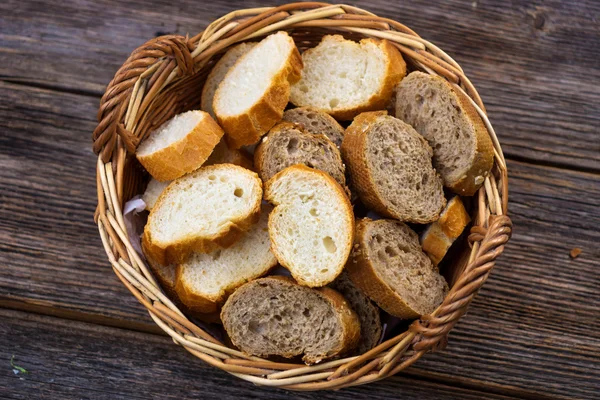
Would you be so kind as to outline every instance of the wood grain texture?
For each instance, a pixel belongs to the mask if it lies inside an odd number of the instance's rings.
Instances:
[[[591,171],[600,171],[600,86],[592,83],[600,81],[600,3],[594,0],[564,1],[555,0],[545,1],[506,0],[502,1],[468,1],[456,0],[434,3],[424,0],[398,3],[379,0],[351,2],[375,13],[404,23],[445,50],[459,62],[480,92],[507,154],[516,158]],[[178,1],[176,6],[166,1],[145,2],[138,0],[128,2],[71,0],[59,3],[9,0],[0,4],[0,78],[75,92],[100,96],[115,72],[132,50],[154,36],[167,33],[196,34],[213,20],[235,9],[265,6],[262,0],[204,2],[201,7],[193,0]],[[287,2],[279,0],[268,4],[279,4]]]
[[[342,400],[368,397],[373,400],[394,398],[401,394],[403,399],[478,399],[483,398],[495,400],[514,398],[443,385],[409,377],[397,376],[380,383],[333,392],[307,393],[293,393],[278,389],[257,387],[250,383],[231,377],[225,372],[210,367],[181,349],[177,349],[169,338],[88,324],[0,309],[0,359],[4,364],[0,371],[0,390],[3,399],[22,399],[27,400],[36,398],[63,399],[233,399],[245,398],[266,399],[333,399]],[[27,369],[30,373],[15,375],[8,361],[14,354],[16,364]]]
[[[510,161],[510,211],[516,228],[513,238],[479,297],[451,335],[447,352],[427,355],[408,372],[412,375],[452,385],[512,393],[519,396],[592,397],[594,388],[600,385],[600,371],[595,360],[600,352],[600,292],[600,248],[600,176]],[[0,217],[0,271],[0,306],[142,330],[157,331],[143,309],[114,276],[101,246],[92,216],[95,205],[94,169],[95,159],[89,148],[96,99],[0,82],[0,179],[2,183]],[[575,260],[569,259],[569,250],[580,247],[583,253]],[[178,355],[182,350],[172,345],[169,357]],[[126,348],[133,344],[122,342],[119,347]]]

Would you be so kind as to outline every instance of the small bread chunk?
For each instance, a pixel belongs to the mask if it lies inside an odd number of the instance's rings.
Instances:
[[[390,220],[379,220],[375,221],[365,218],[357,223],[354,248],[346,269],[352,282],[381,307],[385,312],[400,318],[413,318],[433,312],[442,302],[448,290],[448,285],[431,261],[422,251],[417,234],[402,222]]]
[[[328,288],[313,289],[297,285],[289,278],[277,276],[259,279],[245,284],[230,296],[223,308],[221,314],[223,325],[233,344],[247,354],[265,357],[275,355],[291,358],[302,354],[305,362],[311,364],[343,354],[357,346],[360,334],[360,323],[356,314],[341,295],[332,289]]]
[[[342,272],[338,278],[328,286],[340,293],[348,302],[359,318],[361,327],[360,340],[359,345],[354,353],[358,355],[363,354],[377,345],[382,335],[382,327],[379,308],[349,279],[346,272]]]
[[[166,122],[153,132],[141,143],[136,152],[137,158],[155,180],[164,181],[173,180],[199,168],[208,158],[225,133],[207,112],[201,111],[188,111],[174,117]]]
[[[238,59],[234,66],[229,70],[218,87],[213,103],[213,108],[219,123],[226,132],[229,145],[234,148],[255,143],[271,128],[281,119],[284,110],[289,100],[290,86],[301,78],[302,60],[292,38],[283,30],[267,37]]]
[[[332,178],[324,172],[301,165],[295,165],[282,170],[265,184],[265,199],[276,205],[269,218],[269,231],[273,251],[282,266],[288,269],[297,282],[303,285],[313,287],[323,286],[333,281],[342,271],[351,249],[354,230],[354,217],[351,205],[342,187]]]
[[[292,86],[290,101],[297,106],[308,106],[330,114],[337,119],[350,120],[360,113],[366,111],[385,109],[392,96],[395,85],[399,83],[406,74],[406,65],[400,52],[387,40],[363,39],[358,43],[345,39],[340,35],[325,35],[317,47],[305,51],[302,55],[304,66],[301,80]]]
[[[259,219],[262,194],[262,184],[257,174],[241,167],[230,164],[221,164],[202,168],[172,182],[161,195],[149,215],[142,239],[145,249],[158,264],[166,265],[184,262],[192,252],[208,253],[220,247],[227,247],[231,245]]]
[[[201,100],[201,109],[209,113],[212,117],[216,119],[213,107],[214,96],[219,85],[229,70],[237,61],[241,56],[245,54],[257,44],[249,41],[248,43],[241,43],[229,49],[214,66],[207,77],[202,91]]]
[[[270,248],[270,240],[268,230],[268,217],[272,207],[266,204],[262,208],[259,222],[251,227],[245,235],[229,248],[225,249],[220,249],[208,254],[194,253],[183,263],[177,267],[176,291],[181,301],[190,309],[195,312],[206,313],[217,311],[234,290],[246,282],[257,278],[265,274],[278,263]]]
[[[381,215],[404,221],[423,224],[437,220],[446,202],[441,180],[432,166],[432,150],[425,140],[409,125],[380,111],[360,114],[347,129],[341,149],[343,157],[351,177],[352,187],[366,206]]]
[[[283,121],[299,124],[307,132],[315,135],[322,134],[326,136],[330,140],[339,148],[341,145],[344,133],[344,128],[332,117],[329,114],[315,110],[309,107],[297,107],[284,112],[283,117]]]
[[[172,181],[161,182],[153,178],[151,178],[142,196],[142,199],[145,203],[145,210],[151,211],[154,206],[160,195]]]
[[[344,188],[346,188],[345,175],[345,170],[339,150],[325,135],[315,135],[308,133],[299,126],[288,122],[284,122],[276,125],[263,139],[256,149],[254,156],[254,163],[261,179],[266,182],[278,172],[292,165],[301,164],[326,172]]]
[[[420,240],[422,248],[436,266],[440,263],[453,243],[461,234],[470,221],[470,218],[459,196],[454,196],[448,203],[437,221],[429,225],[420,236]]]
[[[427,139],[434,152],[433,164],[441,176],[446,187],[463,196],[471,196],[477,191],[493,166],[493,145],[486,128],[477,112],[466,96],[441,77],[415,71],[408,75],[399,85],[396,92],[396,116],[413,126],[416,130]]]
[[[233,149],[229,148],[225,140],[222,140],[215,148],[212,154],[204,164],[204,166],[220,164],[232,164],[240,166],[247,169],[254,170],[253,162],[249,155],[247,155],[245,151],[238,149]]]
[[[161,286],[165,291],[168,295],[172,296],[175,292],[176,268],[178,267],[174,264],[168,265],[162,265],[157,262],[151,256],[146,250],[142,247],[148,265]]]

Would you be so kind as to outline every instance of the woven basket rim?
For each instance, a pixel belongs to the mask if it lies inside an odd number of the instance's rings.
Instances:
[[[148,310],[155,323],[189,352],[209,364],[247,381],[260,385],[296,390],[336,389],[373,382],[395,374],[417,361],[424,353],[443,349],[447,342],[447,335],[468,308],[470,303],[488,277],[511,234],[512,224],[507,215],[508,199],[508,175],[503,153],[480,96],[458,63],[439,48],[399,22],[378,16],[349,4],[309,3],[292,3],[280,6],[237,10],[214,21],[201,33],[191,38],[174,35],[162,36],[151,40],[134,51],[114,76],[102,98],[98,114],[98,125],[93,133],[94,151],[99,154],[97,162],[98,205],[95,218],[104,249],[117,277]],[[180,108],[193,104],[196,85],[201,84],[216,56],[234,44],[264,36],[279,30],[310,32],[315,29],[389,40],[415,68],[444,78],[457,90],[465,94],[484,122],[494,146],[494,167],[475,196],[476,215],[468,239],[471,250],[468,258],[443,303],[432,313],[414,321],[407,331],[385,341],[361,356],[349,357],[314,365],[275,362],[247,355],[224,345],[189,320],[164,293],[141,256],[134,249],[128,237],[122,210],[126,189],[135,186],[126,170],[127,155],[132,153],[151,128],[167,119]]]

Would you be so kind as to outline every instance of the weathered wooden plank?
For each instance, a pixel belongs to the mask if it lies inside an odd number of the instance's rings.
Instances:
[[[600,375],[593,357],[600,352],[600,294],[597,289],[600,283],[600,231],[600,176],[509,161],[511,199],[510,209],[515,225],[515,233],[497,268],[468,314],[451,334],[447,353],[425,356],[410,372],[453,384],[509,390],[532,397],[543,395],[584,397],[592,392]],[[95,158],[89,149],[90,133],[94,125],[91,115],[96,102],[95,98],[0,83],[0,180],[2,187],[0,194],[0,266],[0,305],[70,318],[148,330],[155,329],[142,308],[114,277],[103,252],[92,218],[95,202],[94,172]],[[574,246],[584,250],[576,260],[570,260],[568,253]]]
[[[434,3],[423,0],[399,3],[378,0],[352,3],[381,15],[403,22],[445,50],[459,61],[480,92],[508,155],[518,158],[600,172],[600,87],[591,83],[600,80],[600,7],[597,1],[506,1],[485,2],[456,0]],[[265,5],[265,1],[216,1],[199,4],[190,0],[173,2],[122,2],[111,0],[102,2],[75,0],[59,3],[9,0],[0,4],[0,78],[100,95],[115,72],[132,50],[153,36],[165,33],[194,34],[200,31],[211,21],[232,10]],[[279,0],[268,4],[279,4],[287,1]]]
[[[181,349],[176,348],[170,338],[42,316],[0,309],[0,358],[5,364],[0,370],[0,390],[3,399],[32,399],[36,398],[69,399],[177,399],[185,398],[220,399],[254,398],[263,399],[351,399],[356,398],[385,399],[400,396],[404,399],[434,398],[439,399],[505,399],[514,398],[454,387],[403,376],[397,376],[372,385],[341,390],[316,393],[292,393],[279,389],[257,387],[207,365]],[[30,373],[14,375],[9,363],[10,357],[16,355],[16,364],[27,369]]]

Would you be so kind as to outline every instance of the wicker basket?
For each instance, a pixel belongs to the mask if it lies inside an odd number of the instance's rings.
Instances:
[[[438,47],[420,37],[406,26],[352,6],[321,3],[295,3],[282,6],[237,10],[215,21],[203,32],[191,38],[174,35],[162,36],[151,40],[133,52],[116,74],[102,98],[98,116],[99,123],[93,134],[93,150],[99,154],[97,165],[98,206],[95,218],[105,250],[118,278],[148,310],[152,318],[174,341],[205,362],[255,384],[297,390],[336,389],[376,381],[395,374],[411,365],[426,352],[444,349],[449,332],[468,308],[469,304],[489,275],[511,234],[511,221],[506,215],[508,198],[507,171],[502,151],[479,95],[458,64]],[[482,118],[494,143],[495,161],[492,173],[473,199],[473,226],[460,254],[449,264],[451,289],[442,304],[432,313],[413,322],[408,330],[384,342],[362,355],[309,366],[291,363],[280,363],[246,355],[219,342],[190,320],[163,293],[146,265],[128,238],[122,210],[124,202],[142,191],[147,178],[133,155],[137,146],[147,133],[177,113],[199,108],[201,90],[207,73],[227,48],[238,42],[257,39],[278,30],[286,30],[293,36],[300,50],[317,45],[324,33],[339,33],[354,39],[369,37],[388,39],[400,50],[411,68],[442,76],[467,95]]]

